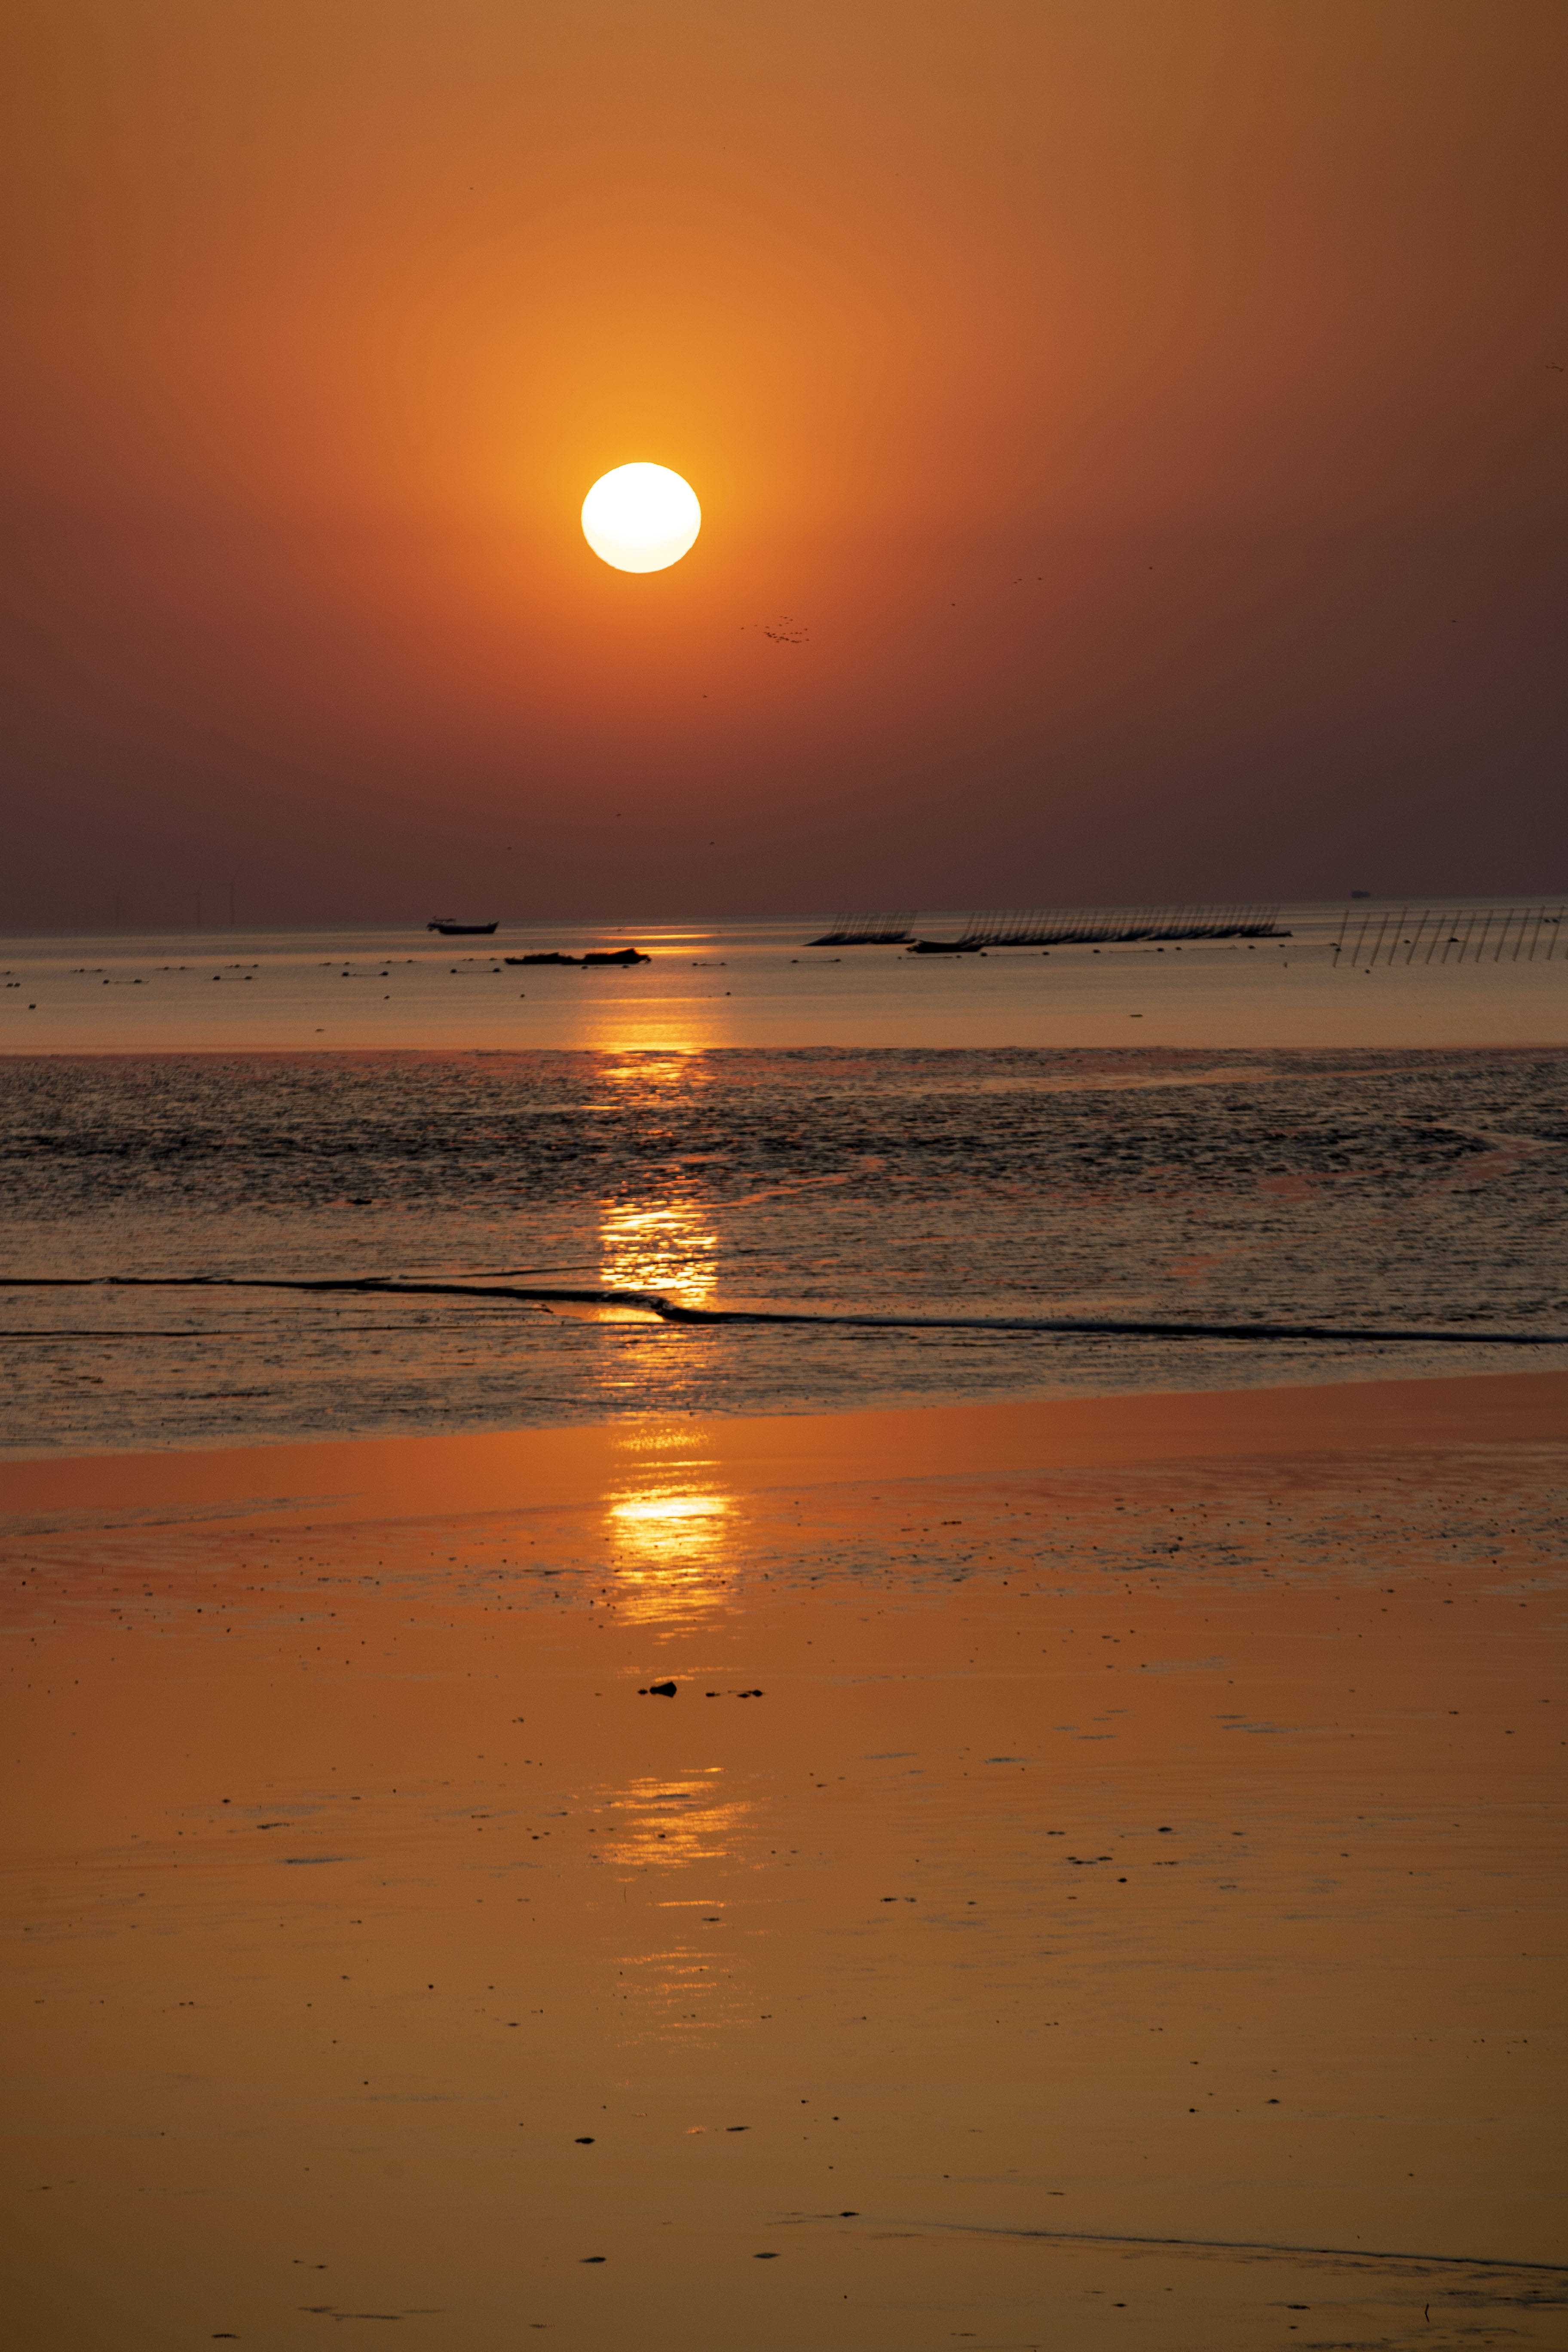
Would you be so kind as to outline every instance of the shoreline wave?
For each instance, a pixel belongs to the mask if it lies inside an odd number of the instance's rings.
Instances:
[[[1568,1347],[1568,1333],[1501,1331],[1480,1327],[1459,1329],[1283,1322],[1228,1322],[1184,1319],[913,1315],[795,1309],[701,1307],[683,1304],[658,1291],[602,1287],[570,1287],[451,1282],[411,1282],[385,1277],[137,1276],[0,1276],[0,1289],[175,1289],[268,1291],[404,1297],[435,1297],[629,1308],[674,1326],[803,1326],[880,1329],[994,1330],[1060,1336],[1257,1340]]]

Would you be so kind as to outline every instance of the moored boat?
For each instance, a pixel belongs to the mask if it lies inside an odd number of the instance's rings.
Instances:
[[[565,966],[578,968],[592,966],[626,968],[653,961],[648,954],[631,947],[611,951],[589,951],[579,957],[559,951],[537,951],[516,957],[508,956],[502,960],[510,966]]]

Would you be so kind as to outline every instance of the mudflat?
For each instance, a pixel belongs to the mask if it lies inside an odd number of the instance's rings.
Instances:
[[[317,2343],[339,2324],[426,2352],[486,2352],[543,2334],[584,2352],[952,2347],[1556,2346],[1568,2324],[1562,2207],[1566,1375],[1554,1374],[721,1421],[0,1464],[5,1561],[7,2207],[13,2339],[36,2352]]]

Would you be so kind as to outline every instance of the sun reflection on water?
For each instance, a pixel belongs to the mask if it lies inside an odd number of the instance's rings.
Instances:
[[[716,1290],[719,1239],[710,1213],[690,1196],[679,1151],[689,1094],[707,1081],[701,1056],[683,1053],[606,1055],[603,1073],[606,1084],[636,1095],[651,1140],[669,1152],[670,1184],[637,1197],[605,1202],[600,1215],[601,1279],[608,1292],[656,1294],[689,1308],[710,1304]],[[621,1605],[627,1617],[648,1622],[714,1605],[722,1596],[725,1523],[731,1497],[710,1487],[703,1465],[649,1464],[605,1507]],[[665,1401],[658,1391],[678,1389],[695,1349],[703,1349],[712,1336],[689,1328],[667,1331],[668,1344],[639,1345],[629,1359],[649,1407]],[[625,1311],[639,1320],[647,1316],[634,1307]]]
[[[711,1766],[704,1776],[670,1780],[637,1780],[609,1801],[616,1819],[610,1835],[616,1858],[623,1862],[672,1868],[695,1864],[733,1860],[739,1835],[752,1810],[748,1803],[726,1798],[718,1781],[721,1767]]]
[[[601,1220],[601,1257],[605,1287],[670,1293],[686,1305],[706,1305],[714,1291],[719,1239],[710,1213],[692,1199],[682,1149],[694,1094],[700,1096],[708,1082],[707,1066],[699,1053],[615,1053],[605,1057],[601,1076],[607,1089],[636,1102],[646,1141],[668,1155],[668,1182],[656,1181],[645,1196],[605,1202]]]
[[[716,1944],[709,1932],[723,1916],[725,1873],[743,1864],[744,1846],[756,1836],[755,1802],[725,1794],[721,1768],[714,1764],[695,1774],[672,1780],[635,1779],[604,1801],[613,1818],[605,1857],[614,1867],[631,1872],[698,1870],[701,1894],[686,1893],[678,1882],[668,1896],[654,1895],[658,1940],[647,1947],[635,1946],[617,1955],[628,2039],[679,2040],[752,2021],[757,2005],[748,1975],[732,1946]],[[703,1927],[694,1937],[685,1933],[687,1912],[702,1916]]]
[[[709,1219],[699,1208],[677,1197],[653,1202],[621,1202],[607,1204],[601,1221],[602,1279],[606,1289],[659,1292],[688,1307],[710,1304],[714,1291],[719,1238]]]
[[[695,1491],[688,1486],[665,1486],[616,1497],[607,1507],[619,1604],[624,1615],[635,1621],[649,1622],[715,1605],[724,1597],[724,1541],[731,1498],[721,1491]]]

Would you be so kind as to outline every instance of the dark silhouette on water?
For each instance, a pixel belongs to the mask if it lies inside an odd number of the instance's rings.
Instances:
[[[504,962],[510,966],[607,967],[627,968],[653,961],[647,953],[631,946],[617,950],[592,951],[577,956],[559,951],[538,951],[520,956],[503,958]]]
[[[946,940],[910,940],[910,917],[863,916],[839,918],[829,930],[805,943],[813,947],[909,944],[910,952],[923,954],[971,952],[994,947],[1044,947],[1086,943],[1131,943],[1151,940],[1222,941],[1289,937],[1278,927],[1279,907],[1190,905],[1166,908],[1114,908],[972,912],[958,938]]]
[[[1458,950],[1454,964],[1504,961],[1533,963],[1540,947],[1542,961],[1552,962],[1568,913],[1568,901],[1552,904],[1462,907],[1449,910],[1426,907],[1412,925],[1410,905],[1368,909],[1352,943],[1350,938],[1348,912],[1331,946],[1334,970],[1349,950],[1347,969],[1370,970],[1378,963],[1428,966],[1447,964],[1451,950]],[[1352,891],[1352,898],[1363,898],[1368,894]]]
[[[464,936],[489,936],[494,934],[498,927],[497,922],[480,923],[467,923],[449,919],[437,919],[427,922],[426,929],[445,937]]]
[[[837,918],[828,931],[805,943],[813,947],[902,944],[909,940],[911,918],[907,914],[844,916]]]
[[[972,914],[961,937],[960,944],[990,947],[1024,947],[1081,943],[1130,943],[1146,940],[1223,940],[1289,937],[1278,928],[1279,906],[1185,906],[1088,909],[1024,910]]]

